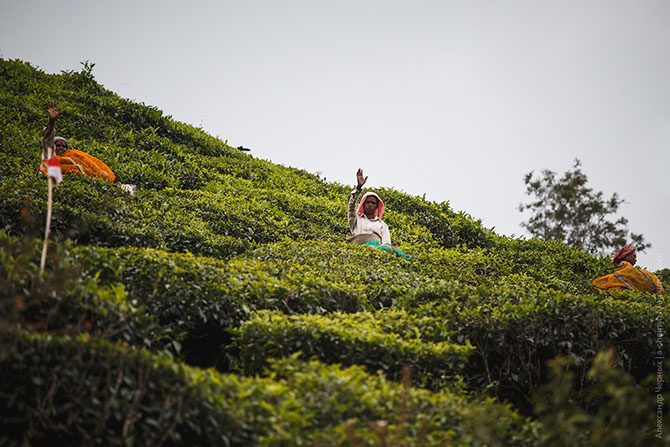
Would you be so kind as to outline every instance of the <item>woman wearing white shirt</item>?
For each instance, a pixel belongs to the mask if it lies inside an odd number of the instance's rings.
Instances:
[[[359,168],[356,175],[357,179],[357,185],[350,195],[348,207],[348,219],[352,237],[348,239],[351,242],[368,245],[375,247],[388,252],[392,252],[407,259],[411,257],[392,245],[390,234],[388,226],[382,219],[384,212],[384,204],[380,197],[374,192],[366,192],[360,200],[358,207],[356,207],[356,200],[363,186],[367,180],[363,173],[362,169]]]

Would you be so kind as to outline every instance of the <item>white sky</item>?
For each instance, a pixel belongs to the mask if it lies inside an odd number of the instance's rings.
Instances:
[[[5,58],[21,58],[50,73],[80,68],[81,60],[93,61],[95,79],[119,95],[156,106],[176,119],[200,127],[236,146],[250,147],[254,156],[320,173],[328,179],[353,184],[357,167],[365,169],[370,187],[389,186],[439,201],[449,201],[456,210],[465,210],[502,234],[523,234],[518,204],[524,200],[523,174],[547,168],[562,173],[579,157],[593,189],[618,193],[629,202],[621,209],[632,231],[643,234],[654,246],[639,258],[639,264],[653,269],[670,266],[670,186],[667,181],[670,163],[670,0],[349,1],[289,0],[214,1],[72,1],[0,0],[0,55]]]

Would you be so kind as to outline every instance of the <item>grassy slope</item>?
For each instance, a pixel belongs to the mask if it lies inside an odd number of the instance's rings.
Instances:
[[[36,363],[18,361],[20,345],[29,341],[36,356],[66,348],[70,356],[90,356],[105,339],[122,353],[102,357],[112,368],[140,368],[136,364],[167,364],[179,371],[215,366],[221,373],[207,372],[218,381],[238,381],[262,372],[271,362],[267,359],[298,353],[328,363],[364,366],[368,373],[356,370],[358,385],[365,384],[381,396],[398,394],[373,375],[378,370],[398,380],[404,364],[413,365],[415,384],[427,387],[426,402],[460,399],[461,388],[488,391],[530,412],[532,393],[548,379],[544,361],[562,353],[587,364],[599,350],[615,347],[619,363],[639,379],[653,371],[657,317],[664,328],[670,327],[668,298],[633,294],[605,297],[592,293],[590,279],[607,271],[607,262],[560,244],[510,239],[496,235],[466,214],[453,211],[447,203],[434,203],[391,189],[381,190],[395,242],[415,257],[409,262],[345,243],[347,186],[325,182],[316,175],[253,158],[194,128],[175,121],[154,108],[124,100],[100,86],[86,70],[49,76],[20,61],[0,61],[0,178],[2,241],[2,304],[11,324],[3,339],[10,354],[2,358],[2,374],[43,374],[48,382],[51,369],[69,371],[67,361],[55,355]],[[426,407],[426,426],[422,429],[420,410],[408,424],[390,414],[407,403],[401,399],[393,409],[361,410],[362,400],[341,397],[337,388],[320,402],[339,406],[327,422],[294,387],[305,385],[286,372],[300,367],[291,364],[263,379],[296,392],[295,402],[259,393],[248,400],[280,415],[280,420],[224,409],[198,429],[169,420],[147,423],[147,417],[140,417],[145,431],[158,426],[167,440],[192,439],[213,443],[212,427],[219,427],[235,444],[299,438],[315,440],[323,429],[334,439],[349,439],[347,420],[392,420],[391,427],[409,430],[415,440],[426,434],[436,446],[448,438],[463,442],[535,443],[530,423],[522,441],[515,412],[489,401],[483,404],[471,396],[463,411],[500,413],[500,423],[488,431]],[[122,182],[138,184],[138,196],[130,197],[101,180],[68,176],[55,192],[54,233],[61,243],[50,260],[50,279],[41,285],[33,279],[39,243],[22,240],[39,233],[46,207],[44,178],[37,171],[43,102],[55,102],[62,111],[58,133],[70,137],[70,144],[106,161]],[[13,433],[28,433],[31,440],[52,433],[76,441],[79,424],[45,416],[20,406],[10,408],[23,416],[5,427]],[[196,409],[183,419],[195,418],[211,404],[185,381],[184,391]],[[312,362],[313,374],[349,374]],[[27,382],[2,390],[10,403]],[[86,370],[87,381],[113,380],[102,373]],[[120,421],[109,430],[132,437],[125,425]],[[63,385],[61,398],[67,403],[74,391]],[[132,392],[142,384],[131,384],[125,404],[132,405]],[[50,333],[61,340],[29,334],[33,331]],[[379,437],[361,425],[360,436]],[[91,428],[89,432],[103,438],[110,433]],[[88,342],[72,338],[86,332]],[[108,409],[96,417],[114,417]],[[133,360],[119,362],[127,351]],[[107,393],[107,403],[119,398]],[[327,379],[317,385],[329,389]]]

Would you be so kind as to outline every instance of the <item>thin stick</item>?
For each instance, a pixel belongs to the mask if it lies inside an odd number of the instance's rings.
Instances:
[[[42,277],[45,269],[46,260],[48,245],[48,240],[50,233],[50,229],[52,213],[53,192],[53,188],[55,180],[49,176],[47,177],[48,183],[48,202],[46,224],[40,266],[40,277]],[[52,149],[50,146],[48,149],[48,161],[52,156]]]

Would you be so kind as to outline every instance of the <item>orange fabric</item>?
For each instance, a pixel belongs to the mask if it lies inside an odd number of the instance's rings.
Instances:
[[[649,271],[636,268],[624,260],[620,267],[615,269],[613,273],[611,274],[596,278],[592,282],[593,286],[601,290],[606,291],[613,289],[630,289],[644,292],[663,293],[663,287],[658,277]]]
[[[61,164],[61,168],[64,175],[74,173],[87,175],[93,177],[99,177],[107,180],[113,183],[116,177],[112,170],[102,161],[84,152],[74,149],[67,149],[62,155],[57,156]],[[46,174],[47,169],[44,161],[40,166],[40,171]]]

